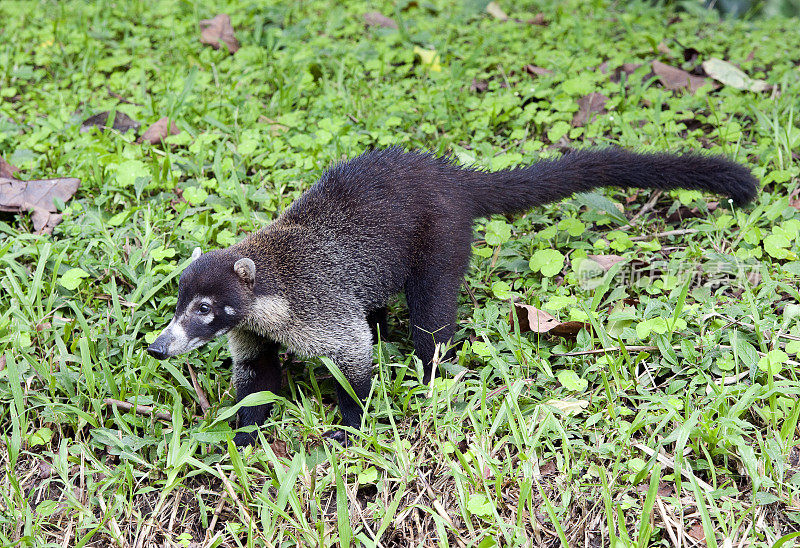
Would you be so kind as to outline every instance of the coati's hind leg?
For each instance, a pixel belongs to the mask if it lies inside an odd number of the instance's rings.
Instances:
[[[415,351],[425,367],[424,382],[428,383],[434,370],[432,364],[437,344],[446,345],[452,338],[455,332],[458,294],[462,278],[450,272],[445,272],[432,268],[411,275],[406,282],[405,291],[409,310],[412,335]],[[453,353],[449,351],[444,356],[440,356],[441,360],[449,359]]]
[[[380,340],[386,340],[388,330],[387,307],[383,307],[374,309],[367,314],[367,321],[370,327],[372,334],[373,345],[377,343],[380,335]]]
[[[232,330],[228,335],[229,347],[233,361],[233,381],[236,391],[236,401],[240,401],[250,394],[263,391],[277,392],[281,386],[281,368],[278,355],[280,346],[275,342],[242,328]],[[265,422],[271,410],[272,404],[243,407],[238,410],[239,428],[254,425],[259,426]],[[237,433],[233,440],[237,446],[254,444],[258,439],[257,431]]]

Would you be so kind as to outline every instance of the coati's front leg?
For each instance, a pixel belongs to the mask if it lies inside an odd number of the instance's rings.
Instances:
[[[329,341],[333,343],[328,351],[323,354],[329,357],[336,364],[350,384],[356,395],[363,403],[369,395],[372,379],[372,336],[369,326],[364,319],[347,325],[340,325],[338,329],[328,335]],[[342,386],[337,385],[337,398],[342,420],[342,425],[358,430],[361,426],[362,408],[348,393]],[[344,446],[348,445],[348,435],[344,430],[336,429],[325,433],[325,436],[334,440]]]
[[[281,368],[278,355],[280,347],[278,343],[242,328],[237,328],[228,333],[229,347],[233,362],[233,381],[236,391],[236,401],[240,401],[250,394],[262,391],[277,392],[281,386]],[[254,406],[243,407],[238,410],[239,428],[252,425],[261,426],[266,420],[272,408],[271,403]],[[233,438],[237,446],[254,444],[258,439],[257,430],[250,432],[240,432]]]

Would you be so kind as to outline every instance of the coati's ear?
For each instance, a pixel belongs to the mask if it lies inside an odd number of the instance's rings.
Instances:
[[[249,285],[253,285],[255,281],[255,276],[256,272],[255,265],[252,259],[248,258],[241,258],[236,261],[234,265],[234,270],[241,280]]]
[[[202,252],[201,248],[199,247],[195,247],[191,256],[191,261],[193,262],[201,256]]]

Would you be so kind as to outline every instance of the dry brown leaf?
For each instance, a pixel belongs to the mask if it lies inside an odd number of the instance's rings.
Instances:
[[[666,89],[673,90],[688,89],[692,93],[696,92],[700,87],[711,82],[706,78],[693,75],[681,69],[667,65],[658,61],[652,61],[652,69]]]
[[[578,321],[569,321],[560,323],[554,327],[548,332],[549,334],[566,338],[574,338],[583,329],[591,329],[590,324]]]
[[[524,332],[547,333],[560,323],[556,318],[548,313],[526,304],[522,303],[514,303],[514,309],[519,324],[520,332]],[[513,327],[513,318],[510,318],[510,322]]]
[[[533,18],[527,20],[526,22],[531,25],[546,26],[547,24],[544,13],[540,12],[535,14]]]
[[[1,372],[5,369],[6,365],[6,359],[5,354],[0,354],[0,372]]]
[[[608,271],[613,265],[625,260],[623,257],[615,255],[587,255],[587,259],[591,260],[599,265],[604,271]]]
[[[572,127],[577,127],[582,126],[591,121],[594,117],[593,115],[597,113],[601,114],[607,112],[605,105],[609,98],[600,93],[594,92],[578,99],[579,110],[574,116],[572,122]]]
[[[657,51],[669,57],[675,57],[674,53],[664,41],[661,41],[657,46]]]
[[[488,87],[488,81],[484,80],[473,79],[470,86],[470,91],[480,93],[487,91]]]
[[[139,139],[138,142],[148,142],[151,144],[157,144],[167,137],[169,135],[175,135],[181,132],[172,121],[171,124],[167,117],[163,117],[151,125]]]
[[[541,76],[547,74],[552,74],[553,72],[551,70],[533,65],[529,64],[523,67],[523,70],[532,76]]]
[[[386,16],[377,11],[364,13],[363,18],[367,26],[374,27],[376,26],[386,28],[398,29],[398,25],[393,19]]]
[[[493,17],[502,21],[506,21],[510,18],[495,1],[492,1],[487,4],[486,8],[486,12],[493,16]]]
[[[657,492],[659,496],[664,497],[669,497],[674,495],[674,489],[672,484],[668,482],[661,481],[659,485]]]
[[[688,530],[688,535],[694,539],[701,542],[702,544],[706,544],[706,538],[702,523],[698,521]]]
[[[201,43],[209,45],[216,49],[220,49],[220,42],[224,43],[230,53],[234,53],[239,50],[240,46],[238,41],[235,36],[229,15],[225,14],[220,14],[211,19],[200,20],[199,24],[201,31],[201,35],[200,39]]]
[[[798,188],[790,195],[789,200],[789,205],[795,208],[800,210],[800,188]],[[0,163],[0,169],[2,166]]]
[[[0,178],[14,178],[15,176],[14,174],[19,171],[19,168],[9,163],[0,156]]]
[[[288,447],[286,442],[282,440],[276,440],[269,444],[273,452],[277,457],[282,458],[288,458],[289,456]]]
[[[624,63],[624,64],[614,69],[609,78],[612,82],[616,83],[620,82],[622,78],[622,74],[629,76],[643,64],[636,63]]]
[[[81,124],[80,133],[85,133],[90,131],[95,127],[106,130],[109,113],[109,111],[104,111],[88,118]],[[113,122],[111,127],[115,130],[124,133],[130,129],[137,129],[141,124],[131,118],[126,114],[122,112],[116,112]]]
[[[555,317],[548,313],[526,304],[522,303],[514,303],[514,308],[521,333],[530,332],[545,334],[543,333],[569,338],[576,336],[579,331],[584,328],[589,329],[589,324],[575,321],[559,322]],[[510,315],[509,321],[513,328],[514,320]]]
[[[539,472],[541,476],[552,476],[557,474],[558,470],[554,460],[552,459],[539,467]]]
[[[76,178],[60,178],[43,180],[21,181],[9,178],[0,178],[0,211],[15,213],[30,211],[35,231],[40,232],[52,233],[53,228],[62,221],[62,216],[58,213],[54,202],[56,198],[66,202],[74,195],[80,184],[80,180]]]

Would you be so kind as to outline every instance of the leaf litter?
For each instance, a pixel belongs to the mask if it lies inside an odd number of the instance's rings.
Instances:
[[[596,114],[602,114],[607,112],[605,105],[609,98],[601,93],[594,92],[582,97],[577,101],[579,108],[578,112],[574,116],[572,120],[572,126],[575,127],[583,126],[594,119]]]
[[[697,76],[678,68],[666,64],[656,60],[654,60],[651,65],[654,72],[662,84],[666,89],[675,91],[684,89],[688,89],[693,95],[699,88],[711,82],[708,78]]]
[[[176,135],[180,133],[180,131],[172,120],[172,123],[167,117],[163,117],[152,124],[138,140],[139,143],[147,142],[154,145],[159,143],[164,139],[170,135]]]
[[[223,43],[231,54],[239,50],[240,45],[235,36],[229,15],[225,14],[220,14],[210,19],[201,20],[199,24],[201,31],[200,42],[211,46],[215,49],[219,49]]]
[[[0,178],[11,178],[15,177],[15,173],[19,171],[19,168],[9,163],[4,159],[0,156]]]
[[[113,121],[110,127],[115,130],[124,133],[131,129],[138,129],[141,125],[139,122],[131,118],[125,113],[117,111],[114,115]],[[81,125],[80,129],[80,133],[86,133],[90,131],[94,128],[105,129],[109,128],[108,123],[109,111],[105,111],[94,115],[85,120]]]
[[[521,333],[530,332],[554,335],[569,338],[576,336],[582,328],[590,329],[590,325],[584,322],[574,321],[561,322],[550,314],[531,305],[515,302],[514,309],[519,327]],[[514,319],[511,315],[508,320],[512,326],[514,325]]]
[[[398,29],[398,25],[392,18],[388,17],[377,11],[372,11],[370,12],[364,13],[363,18],[366,25],[370,27],[376,27]]]
[[[765,81],[760,79],[754,79],[750,77],[736,66],[726,61],[716,58],[710,58],[702,63],[703,70],[713,79],[723,84],[737,89],[758,92],[769,91],[773,87]]]
[[[26,211],[30,211],[34,230],[38,233],[51,233],[55,226],[61,222],[62,216],[58,211],[56,200],[66,202],[74,195],[80,184],[80,179],[74,178],[59,178],[40,180],[23,181],[11,178],[3,177],[0,181],[0,210],[17,214]]]

